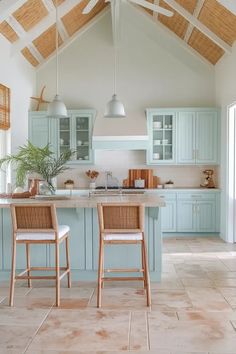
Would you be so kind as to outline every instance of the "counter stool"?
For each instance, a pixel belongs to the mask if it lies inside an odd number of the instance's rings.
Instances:
[[[149,275],[147,254],[144,233],[144,207],[142,204],[132,203],[102,203],[97,206],[98,210],[99,228],[99,252],[98,275],[97,303],[97,307],[101,307],[101,292],[105,281],[122,281],[139,280],[144,282],[144,287],[146,290],[147,306],[151,306],[150,285],[150,280]],[[141,253],[142,265],[141,269],[128,269],[124,268],[120,269],[104,269],[104,244],[141,244]],[[107,277],[103,275],[110,272],[139,272],[143,275],[139,277]]]
[[[47,203],[43,204],[38,204],[29,203],[25,204],[11,204],[11,213],[13,229],[12,267],[11,276],[9,306],[13,306],[14,289],[15,281],[19,279],[28,279],[28,287],[31,287],[31,279],[56,279],[56,306],[60,306],[60,281],[67,273],[68,286],[70,289],[71,285],[70,271],[69,248],[68,239],[70,228],[66,225],[58,225],[55,205]],[[30,244],[55,244],[55,267],[31,267],[30,262]],[[26,266],[27,268],[18,275],[15,275],[16,261],[16,248],[17,244],[26,244]],[[59,267],[59,247],[62,241],[66,241],[66,267]],[[31,275],[31,271],[55,271],[56,274],[51,276],[35,276]]]

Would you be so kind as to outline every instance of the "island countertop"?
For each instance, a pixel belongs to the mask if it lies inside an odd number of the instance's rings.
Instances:
[[[102,196],[98,195],[90,196],[87,195],[83,196],[74,196],[70,197],[68,196],[63,197],[58,195],[54,198],[35,199],[31,198],[21,199],[0,199],[0,208],[7,208],[13,203],[24,203],[22,204],[30,203],[34,204],[35,203],[54,203],[57,208],[96,208],[98,203],[141,203],[145,205],[145,207],[165,207],[165,202],[162,198],[155,194],[147,193],[143,194],[133,195],[114,195]]]

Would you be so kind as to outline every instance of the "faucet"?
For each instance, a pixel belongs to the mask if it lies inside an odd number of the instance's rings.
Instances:
[[[105,171],[105,191],[107,191],[108,187],[108,181],[109,177],[112,177],[112,172],[110,171]]]

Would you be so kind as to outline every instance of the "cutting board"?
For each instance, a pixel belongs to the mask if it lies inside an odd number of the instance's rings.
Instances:
[[[145,188],[153,188],[153,170],[151,169],[130,169],[129,172],[128,183],[128,187],[134,187],[134,181],[137,179],[144,179],[145,181]]]

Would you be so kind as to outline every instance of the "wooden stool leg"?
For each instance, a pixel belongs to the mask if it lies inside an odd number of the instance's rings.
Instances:
[[[71,277],[70,262],[69,247],[69,241],[68,236],[65,241],[66,241],[66,259],[67,269],[69,269],[69,272],[67,274],[68,288],[71,288]]]
[[[55,246],[56,260],[56,306],[59,307],[60,305],[60,274],[59,261],[60,263],[59,254],[59,242],[56,242]]]
[[[143,240],[143,250],[144,256],[145,272],[145,276],[146,288],[147,302],[147,306],[151,306],[151,302],[150,287],[150,278],[149,274],[148,261],[146,247],[145,240]]]
[[[98,277],[97,294],[97,307],[100,308],[101,306],[101,293],[102,283],[103,265],[103,243],[100,236],[99,253],[98,271]]]
[[[27,243],[26,246],[26,251],[27,267],[28,270],[27,274],[29,278],[30,275],[30,269],[29,271],[30,267],[30,244]],[[31,279],[28,279],[28,287],[31,288],[32,286],[32,284]]]
[[[15,285],[15,276],[16,258],[16,243],[15,236],[13,236],[13,241],[12,258],[12,263],[11,276],[10,289],[9,306],[13,306],[14,291]]]
[[[144,271],[143,270],[144,284],[144,285],[145,290],[147,286],[146,282],[145,267],[144,252],[144,245],[142,241],[141,246],[141,250],[142,264],[142,268]]]

